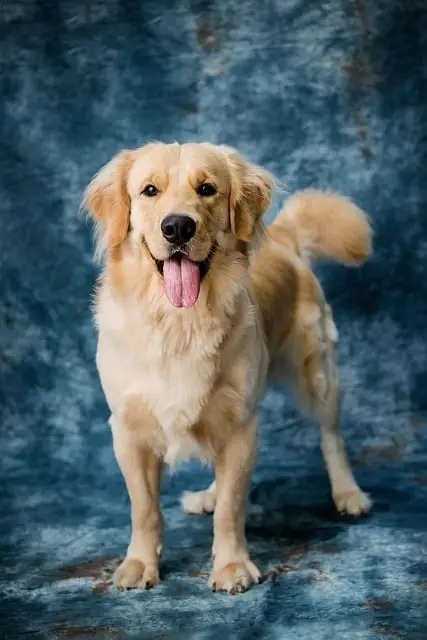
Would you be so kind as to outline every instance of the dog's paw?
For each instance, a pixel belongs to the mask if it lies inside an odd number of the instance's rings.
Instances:
[[[214,568],[209,579],[209,585],[213,591],[225,591],[232,595],[239,593],[243,593],[249,589],[253,584],[259,583],[261,575],[256,566],[249,560],[231,563],[219,568]]]
[[[354,489],[356,490],[334,494],[334,501],[337,509],[340,513],[356,516],[368,513],[372,506],[372,501],[368,495],[364,493],[358,488]]]
[[[131,589],[135,588],[150,589],[160,583],[158,567],[153,565],[146,565],[138,559],[129,557],[124,559],[114,574],[114,583],[117,588],[121,590]]]
[[[204,515],[210,514],[214,512],[216,500],[216,495],[214,491],[204,490],[206,491],[190,492],[185,492],[181,498],[181,505],[185,513],[189,514]]]

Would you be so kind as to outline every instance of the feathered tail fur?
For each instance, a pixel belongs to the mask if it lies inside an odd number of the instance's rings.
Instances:
[[[329,258],[348,266],[358,266],[364,263],[372,253],[372,230],[368,219],[365,213],[351,201],[335,193],[308,189],[297,193],[289,198],[275,220],[275,224],[289,226],[294,229],[300,247],[309,258],[316,259]]]

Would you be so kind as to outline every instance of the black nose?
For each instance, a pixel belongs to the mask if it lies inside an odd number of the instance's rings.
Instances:
[[[161,230],[164,237],[168,242],[175,244],[182,244],[187,242],[194,236],[196,229],[196,223],[192,218],[186,215],[178,214],[171,214],[164,218],[161,224]]]

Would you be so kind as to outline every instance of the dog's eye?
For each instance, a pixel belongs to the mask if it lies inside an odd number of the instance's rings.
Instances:
[[[213,185],[209,183],[203,183],[198,186],[196,191],[200,196],[207,197],[215,195],[217,191]]]
[[[143,189],[142,194],[149,197],[153,197],[157,195],[159,192],[159,190],[154,186],[155,185],[149,184]]]

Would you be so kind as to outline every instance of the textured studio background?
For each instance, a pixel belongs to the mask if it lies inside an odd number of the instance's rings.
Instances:
[[[0,368],[1,482],[0,505],[0,638],[22,638],[254,638],[299,640],[392,639],[424,640],[427,636],[427,37],[427,12],[424,0],[133,0],[0,1],[0,288]],[[371,517],[355,522],[335,515],[318,446],[318,430],[297,415],[287,394],[273,389],[261,406],[262,446],[251,497],[265,509],[250,516],[247,536],[255,558],[265,574],[264,584],[236,598],[210,593],[206,583],[210,564],[211,518],[184,517],[178,505],[182,490],[201,487],[212,476],[194,462],[165,480],[163,504],[168,526],[163,563],[164,583],[152,592],[117,593],[110,585],[111,572],[129,541],[129,508],[124,485],[113,458],[106,409],[94,365],[95,337],[88,308],[95,277],[90,228],[77,215],[82,191],[94,172],[121,148],[138,146],[151,139],[202,140],[231,144],[271,170],[292,190],[310,185],[335,188],[352,197],[371,214],[376,232],[376,257],[359,272],[332,265],[320,270],[341,336],[340,360],[343,389],[343,428],[361,485],[372,493],[376,507]]]

